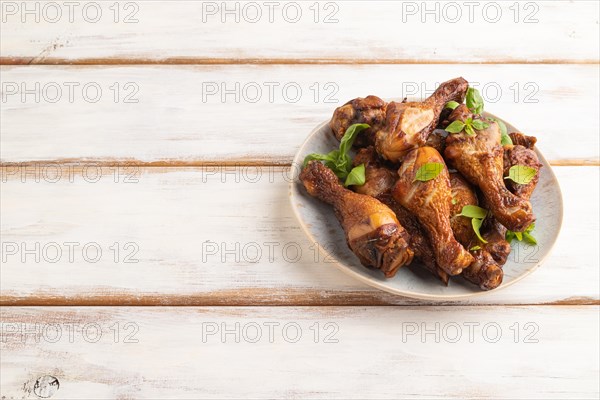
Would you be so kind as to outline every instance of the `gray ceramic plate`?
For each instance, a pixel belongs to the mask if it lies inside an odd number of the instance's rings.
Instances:
[[[293,210],[299,221],[302,228],[312,243],[316,244],[323,256],[343,271],[356,278],[372,286],[388,292],[413,298],[444,301],[465,299],[490,293],[482,290],[458,276],[452,278],[447,288],[433,276],[417,265],[416,259],[411,266],[401,268],[393,279],[385,279],[380,271],[362,266],[357,258],[347,246],[343,231],[330,206],[308,195],[297,176],[305,156],[311,153],[326,153],[338,147],[340,143],[332,136],[327,121],[314,129],[300,148],[294,159],[292,169],[294,179],[291,183],[290,197]],[[504,279],[502,285],[493,291],[508,287],[531,273],[539,266],[550,253],[560,231],[563,213],[562,195],[556,178],[546,159],[536,150],[538,156],[543,165],[540,180],[531,200],[536,218],[536,227],[533,233],[539,243],[535,247],[513,240],[513,249],[504,268]],[[520,132],[514,126],[506,123],[509,132]],[[486,116],[494,116],[486,112]]]

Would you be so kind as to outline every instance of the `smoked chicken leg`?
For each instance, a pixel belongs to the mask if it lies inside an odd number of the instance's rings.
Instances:
[[[464,99],[468,88],[468,82],[462,78],[455,78],[440,85],[432,95],[422,102],[390,102],[387,106],[383,128],[376,133],[376,145],[378,153],[387,160],[394,162],[400,162],[413,149],[425,144],[429,135],[436,127],[441,112],[447,102],[454,101],[461,103]]]
[[[465,205],[478,205],[478,200],[477,196],[465,179],[457,173],[451,173],[450,178],[453,200],[451,204],[450,212],[451,216],[450,221],[452,229],[456,239],[468,250],[474,258],[474,262],[462,271],[462,275],[469,281],[479,286],[481,289],[488,290],[498,287],[501,283],[503,278],[503,270],[494,259],[489,252],[482,248],[480,243],[472,227],[471,218],[459,215]],[[474,246],[479,246],[479,250],[472,250]]]
[[[409,247],[414,253],[414,255],[429,272],[436,276],[447,286],[449,278],[448,274],[437,265],[432,246],[421,225],[416,217],[394,200],[391,191],[398,179],[397,171],[386,166],[379,158],[374,148],[370,146],[360,150],[355,157],[353,161],[354,166],[365,164],[365,184],[358,186],[353,186],[352,189],[358,193],[368,195],[376,198],[389,207],[395,214],[400,223],[406,230],[409,234],[410,238]]]
[[[475,135],[469,136],[464,130],[460,133],[447,135],[445,155],[449,163],[453,166],[469,181],[480,188],[495,218],[508,229],[517,232],[523,231],[535,220],[530,202],[515,195],[508,190],[505,185],[503,171],[503,148],[501,144],[501,135],[498,124],[493,121],[487,121],[489,127],[476,131]],[[459,114],[461,109],[467,106],[461,105],[454,110],[453,114]]]
[[[354,142],[354,147],[358,148],[367,146],[375,143],[375,133],[382,128],[385,118],[387,103],[376,96],[368,96],[365,98],[356,98],[339,107],[335,110],[332,118],[329,124],[336,138],[341,140],[349,126],[359,123],[365,123],[371,126],[367,129],[358,134]]]
[[[393,277],[399,268],[411,262],[413,258],[413,252],[409,247],[409,238],[408,234],[398,221],[392,210],[375,198],[354,192],[343,187],[333,171],[318,161],[310,161],[300,174],[300,179],[310,195],[315,197],[333,206],[335,213],[345,232],[348,245],[364,266],[380,269],[387,278]]]
[[[439,266],[450,275],[458,275],[474,261],[472,257],[455,238],[452,231],[449,218],[452,195],[448,171],[440,154],[434,149],[430,147],[420,147],[409,152],[398,172],[399,179],[393,190],[394,199],[415,215],[425,229],[433,246],[436,260]],[[435,178],[424,182],[415,180],[417,170],[429,163],[440,163],[445,166]]]
[[[514,145],[504,145],[504,176],[508,177],[511,166],[522,165],[534,168],[537,172],[533,179],[527,184],[519,184],[510,180],[505,179],[507,189],[517,196],[525,200],[529,200],[539,180],[539,176],[542,165],[533,149],[536,142],[536,138],[518,133],[511,133],[510,136]],[[483,249],[489,252],[499,265],[504,265],[511,251],[511,246],[505,239],[507,229],[493,217],[485,219],[481,232],[487,243],[480,245]],[[490,207],[486,204],[481,205],[485,208]]]

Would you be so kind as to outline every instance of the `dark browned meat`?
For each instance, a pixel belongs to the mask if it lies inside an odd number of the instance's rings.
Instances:
[[[519,165],[530,167],[536,170],[536,174],[530,182],[526,184],[520,184],[510,179],[505,179],[507,188],[514,194],[522,199],[529,200],[539,180],[540,172],[542,166],[534,150],[531,149],[522,145],[508,145],[504,147],[504,176],[508,178],[510,169],[512,166]]]
[[[514,195],[506,188],[503,177],[503,148],[501,144],[501,136],[498,124],[492,121],[487,121],[489,125],[487,129],[479,130],[475,135],[470,136],[464,132],[449,135],[446,141],[445,155],[447,160],[466,178],[473,184],[479,187],[485,197],[490,209],[497,220],[512,231],[523,231],[535,220],[531,205],[528,201]]]
[[[441,129],[435,129],[429,136],[425,144],[426,146],[435,148],[440,154],[444,154],[445,149],[446,145],[446,140],[448,133]]]
[[[446,286],[449,278],[448,274],[437,265],[431,244],[423,229],[415,216],[395,201],[391,194],[391,190],[398,179],[398,175],[396,171],[385,166],[379,158],[373,146],[360,149],[353,161],[354,166],[365,164],[365,184],[360,186],[354,186],[353,188],[356,192],[368,195],[376,198],[388,206],[395,214],[400,223],[410,235],[410,242],[409,246],[414,253],[415,258],[419,259],[425,268],[440,279]]]
[[[400,204],[416,216],[426,231],[433,246],[436,260],[439,266],[450,275],[458,275],[475,260],[454,237],[450,224],[449,216],[452,197],[448,171],[440,154],[434,149],[430,147],[421,147],[411,151],[406,157],[404,162],[398,171],[399,179],[393,190],[393,196]],[[418,169],[429,163],[440,163],[445,166],[436,178],[424,182],[415,180]]]
[[[503,277],[503,272],[501,268],[491,255],[484,249],[473,230],[470,218],[459,215],[465,205],[478,205],[478,199],[476,194],[464,178],[457,173],[451,173],[450,178],[453,199],[450,210],[450,223],[456,239],[470,252],[474,259],[473,263],[463,270],[462,275],[469,281],[477,285],[482,289],[487,290],[495,288],[501,284]],[[471,249],[476,246],[480,246],[479,250]]]
[[[450,114],[448,118],[448,123],[450,123],[457,120],[461,121],[465,121],[469,118],[473,118],[474,116],[473,114],[468,108],[465,104],[461,104],[455,108]]]
[[[410,238],[410,247],[413,251],[416,258],[420,260],[422,264],[428,271],[441,280],[447,286],[449,279],[449,275],[437,264],[434,252],[433,247],[424,229],[416,217],[405,208],[395,201],[391,195],[388,195],[388,200],[384,199],[384,203],[389,205],[396,215],[399,221],[409,234]]]
[[[437,125],[441,111],[448,101],[463,102],[468,86],[468,82],[462,78],[455,79],[442,83],[432,95],[423,102],[390,102],[387,107],[384,126],[376,135],[376,145],[378,153],[386,159],[395,162],[402,161],[407,154],[413,149],[424,145],[428,137]]]
[[[534,137],[526,136],[519,133],[511,133],[510,135],[515,145],[510,145],[504,146],[504,176],[508,176],[509,168],[515,165],[525,165],[536,169],[538,172],[533,180],[528,184],[522,185],[506,179],[508,189],[517,196],[529,200],[539,179],[539,173],[541,165],[533,149],[537,139]],[[511,251],[511,246],[505,239],[507,229],[494,218],[492,217],[486,219],[482,228],[482,235],[488,243],[482,245],[482,248],[489,252],[492,256],[501,266],[505,264]]]
[[[481,229],[482,237],[488,242],[480,245],[484,250],[488,252],[497,263],[501,266],[505,264],[511,251],[511,246],[505,239],[507,229],[492,216],[485,219],[484,223]],[[482,208],[486,208],[486,204],[482,204]]]
[[[336,109],[330,122],[330,126],[336,138],[340,141],[348,127],[357,123],[365,123],[370,125],[370,128],[359,133],[354,143],[354,147],[363,147],[375,143],[375,135],[381,128],[385,119],[387,103],[378,97],[374,96],[368,96],[365,98],[357,98],[346,103]]]
[[[395,215],[391,209],[373,197],[353,192],[343,187],[334,172],[318,161],[310,161],[300,174],[300,178],[309,194],[333,206],[337,217],[345,232],[348,245],[364,266],[380,269],[386,277],[393,277],[398,269],[412,261],[413,253],[409,246],[409,238],[408,234],[398,221]]]
[[[395,170],[385,167],[379,158],[373,146],[369,146],[360,150],[353,160],[353,165],[356,166],[363,164],[365,165],[365,184],[360,186],[352,186],[357,193],[365,194],[377,198],[389,192],[396,182],[398,178],[397,172]]]
[[[520,145],[532,150],[533,150],[535,145],[537,141],[537,138],[532,136],[528,136],[521,133],[514,132],[509,135],[510,136],[513,143],[513,145]]]

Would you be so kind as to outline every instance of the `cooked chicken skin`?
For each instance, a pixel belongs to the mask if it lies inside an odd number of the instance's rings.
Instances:
[[[414,256],[421,261],[422,265],[429,271],[436,276],[447,286],[449,278],[448,274],[437,265],[432,246],[421,225],[418,221],[416,217],[394,200],[391,191],[398,179],[398,175],[396,171],[385,166],[378,156],[374,148],[370,146],[359,151],[353,161],[353,165],[356,166],[361,164],[365,164],[365,184],[352,187],[356,192],[368,195],[376,198],[392,209],[400,223],[408,233],[410,237],[409,247],[414,252]]]
[[[423,227],[417,218],[410,212],[393,199],[389,192],[382,201],[389,206],[396,214],[399,221],[410,235],[410,248],[413,250],[415,257],[419,259],[424,267],[432,274],[440,279],[444,285],[448,286],[449,275],[438,265],[432,244]]]
[[[455,79],[442,83],[432,95],[423,102],[390,102],[387,107],[384,126],[376,135],[376,145],[378,153],[384,158],[393,162],[400,162],[413,149],[425,144],[429,135],[435,128],[438,122],[440,114],[445,104],[450,101],[463,102],[468,88],[468,82],[462,78]]]
[[[521,133],[515,132],[509,134],[513,143],[513,145],[520,145],[532,150],[533,150],[537,141],[537,138],[532,136],[528,136]]]
[[[533,149],[537,139],[534,137],[526,136],[519,133],[511,133],[510,135],[514,145],[508,145],[504,146],[504,177],[508,176],[509,168],[515,165],[525,165],[536,169],[538,173],[535,177],[529,184],[523,185],[518,184],[509,180],[505,180],[507,188],[514,194],[528,201],[539,179],[539,173],[541,165]],[[489,252],[496,261],[501,266],[505,264],[511,251],[511,246],[505,239],[507,229],[493,217],[486,219],[481,230],[483,238],[489,243],[481,245],[483,249]],[[486,208],[486,203],[482,206]]]
[[[505,179],[507,188],[514,194],[522,199],[529,200],[538,183],[540,175],[540,171],[542,166],[533,148],[537,139],[534,137],[530,137],[520,134],[512,133],[510,138],[515,138],[512,145],[508,145],[504,146],[504,176],[508,177],[511,166],[522,165],[535,169],[537,172],[533,179],[527,184],[519,184],[509,179]],[[524,145],[514,144],[515,143],[524,143]]]
[[[368,96],[365,98],[357,98],[350,101],[336,109],[330,122],[330,126],[336,138],[341,140],[349,126],[358,123],[367,123],[371,127],[359,133],[354,143],[354,147],[364,147],[375,143],[375,133],[382,128],[385,118],[387,103],[376,96]]]
[[[454,237],[449,220],[452,195],[448,171],[441,155],[432,147],[420,147],[409,152],[399,170],[399,179],[393,190],[394,199],[415,215],[425,229],[433,246],[436,259],[439,266],[450,275],[458,275],[475,260]],[[444,164],[444,168],[436,178],[424,182],[415,180],[417,170],[428,163],[439,163]]]
[[[413,258],[413,252],[409,247],[409,238],[408,234],[398,221],[395,215],[391,209],[373,197],[353,192],[343,187],[333,171],[318,161],[310,161],[300,174],[300,179],[305,187],[309,194],[333,206],[337,217],[345,232],[348,245],[364,266],[380,269],[388,279],[394,276],[399,268],[411,262]]]
[[[455,237],[471,254],[474,258],[474,262],[462,271],[462,275],[469,281],[477,285],[484,290],[489,290],[497,287],[501,284],[503,277],[503,273],[502,269],[494,259],[491,254],[482,248],[478,250],[471,250],[472,247],[477,246],[481,247],[481,244],[472,228],[471,218],[459,215],[465,205],[478,205],[478,200],[477,196],[466,180],[457,173],[451,173],[450,178],[453,199],[450,210],[450,222]]]
[[[353,160],[353,166],[357,166],[363,164],[365,165],[365,184],[358,186],[353,186],[353,190],[359,193],[368,195],[373,197],[378,198],[387,193],[392,189],[398,179],[398,175],[396,171],[383,165],[373,146],[370,146],[359,150]]]
[[[470,136],[463,132],[456,134],[450,134],[446,140],[445,157],[467,180],[480,188],[495,218],[506,227],[511,230],[520,232],[525,230],[535,219],[530,202],[514,195],[506,188],[503,177],[503,148],[501,144],[501,135],[498,124],[492,121],[486,121],[490,125],[485,129],[476,131],[476,135]]]
[[[490,254],[495,261],[501,266],[505,264],[511,251],[511,245],[505,239],[507,229],[492,216],[485,219],[481,231],[482,237],[488,242],[480,245],[481,247]],[[487,205],[483,202],[482,207],[488,209]]]
[[[473,118],[474,116],[473,114],[465,104],[461,104],[455,108],[450,114],[448,118],[447,124],[457,120],[465,122],[468,118]]]
[[[446,145],[445,141],[449,133],[441,129],[435,129],[429,136],[426,141],[425,146],[432,147],[436,149],[440,154],[444,154],[444,152]]]

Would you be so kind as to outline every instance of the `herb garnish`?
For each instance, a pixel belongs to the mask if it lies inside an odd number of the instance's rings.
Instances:
[[[309,161],[314,160],[323,161],[325,165],[333,171],[340,179],[344,180],[344,186],[355,185],[361,185],[365,183],[365,168],[364,163],[352,169],[352,160],[348,153],[352,146],[358,134],[362,131],[370,127],[368,124],[352,124],[346,131],[340,142],[339,149],[334,150],[326,154],[312,153],[305,157],[304,162],[305,167]]]
[[[476,134],[475,130],[482,130],[488,128],[489,124],[479,119],[467,118],[465,122],[458,120],[452,122],[445,130],[450,133],[459,133],[464,130],[467,135],[472,136]]]
[[[488,242],[481,236],[480,229],[486,216],[487,216],[488,211],[480,207],[473,205],[465,205],[457,216],[462,216],[467,217],[472,219],[471,221],[473,230],[478,238],[483,244]]]
[[[477,89],[469,87],[467,91],[466,98],[466,104],[469,109],[475,114],[481,114],[484,109],[484,101],[481,95]]]
[[[454,101],[449,101],[449,102],[445,104],[444,108],[448,108],[452,110],[456,109],[460,104],[458,102]]]
[[[417,170],[414,181],[420,181],[425,182],[436,178],[441,172],[444,168],[446,164],[433,162],[434,163],[427,163],[422,166]]]
[[[533,245],[537,245],[537,240],[533,237],[531,233],[535,227],[535,223],[533,223],[523,232],[515,232],[508,230],[507,231],[505,236],[505,240],[510,243],[516,238],[519,242],[524,240],[529,243]]]
[[[506,126],[502,120],[495,118],[488,118],[492,121],[496,122],[499,126],[499,127],[501,134],[501,144],[504,145],[512,145],[513,143],[511,137],[508,135]]]
[[[448,126],[445,130],[451,133],[459,133],[465,130],[465,133],[471,136],[475,134],[474,130],[479,130],[487,128],[490,125],[480,120],[469,120],[469,119],[463,123],[462,121],[455,121]],[[467,91],[466,100],[467,106],[472,113],[477,114],[482,114],[484,109],[484,101],[478,90],[470,87]],[[489,120],[497,123],[499,127],[501,135],[501,145],[513,145],[512,140],[508,134],[506,125],[500,120],[496,118],[488,118]],[[454,109],[459,103],[454,102],[450,102],[445,105],[445,107]],[[454,103],[456,103],[456,106],[452,107]]]
[[[523,165],[513,165],[509,170],[509,176],[503,179],[509,179],[519,184],[529,184],[537,174],[537,170],[531,167]]]

